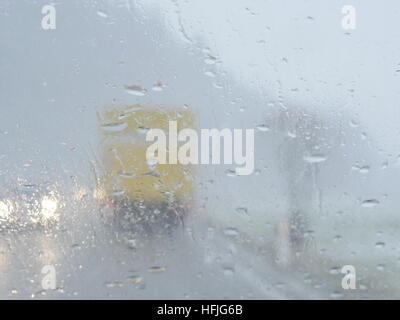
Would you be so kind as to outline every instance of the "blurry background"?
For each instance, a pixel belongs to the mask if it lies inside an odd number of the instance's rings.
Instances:
[[[56,229],[3,232],[0,239],[0,294],[2,298],[310,298],[399,298],[399,237],[396,232],[399,225],[399,106],[400,48],[399,7],[396,1],[351,1],[356,10],[356,30],[342,29],[342,7],[348,2],[292,1],[81,1],[14,1],[0,0],[0,195],[3,199],[10,190],[21,185],[51,183],[57,191],[63,216]],[[195,179],[196,189],[195,206],[189,214],[186,225],[169,240],[137,239],[110,227],[96,196],[98,185],[95,172],[101,172],[102,137],[98,114],[106,109],[137,105],[165,109],[183,107],[195,113],[199,128],[255,128],[255,173],[249,176],[234,176],[234,166],[199,166]],[[341,267],[352,264],[357,270],[357,290],[342,290]],[[41,267],[54,264],[57,274],[57,290],[43,290]],[[43,30],[41,8],[50,3],[56,8],[56,30]],[[125,86],[141,86],[143,93],[131,92]]]

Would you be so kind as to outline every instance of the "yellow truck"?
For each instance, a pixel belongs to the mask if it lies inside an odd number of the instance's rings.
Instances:
[[[132,229],[145,232],[146,234],[161,230],[170,230],[174,227],[184,222],[184,218],[193,203],[194,181],[194,168],[188,165],[176,164],[162,164],[150,162],[146,155],[146,150],[152,142],[146,142],[146,133],[152,128],[163,129],[167,134],[169,121],[177,121],[178,130],[185,128],[193,128],[195,124],[194,114],[186,108],[163,109],[135,105],[108,109],[98,114],[102,138],[100,150],[102,174],[100,179],[103,192],[103,199],[113,210],[114,222],[123,229]]]

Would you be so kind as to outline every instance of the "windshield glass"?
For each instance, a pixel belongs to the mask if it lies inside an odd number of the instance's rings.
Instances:
[[[400,122],[399,91],[400,64],[400,14],[398,0],[387,0],[384,4],[370,0],[344,5],[342,1],[249,1],[166,1],[146,0],[60,1],[54,2],[0,0],[0,268],[0,298],[69,299],[360,299],[400,297],[400,283],[396,274],[400,266],[399,235]]]

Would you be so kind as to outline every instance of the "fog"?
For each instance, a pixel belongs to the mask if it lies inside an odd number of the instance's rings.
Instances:
[[[0,286],[1,298],[220,298],[390,298],[399,296],[397,276],[400,255],[397,236],[400,156],[399,100],[400,50],[399,6],[396,1],[351,1],[357,12],[356,30],[342,29],[342,1],[212,1],[56,1],[56,30],[43,30],[41,26],[43,1],[1,1],[0,6],[0,183],[1,198],[20,185],[52,183],[64,212],[56,229],[34,231],[6,230],[1,241],[1,262],[5,275]],[[235,176],[234,165],[200,165],[196,168],[194,205],[184,226],[177,229],[170,241],[137,238],[114,229],[105,216],[113,215],[98,203],[96,195],[102,170],[102,113],[106,110],[135,105],[162,111],[181,106],[195,113],[197,128],[255,129],[255,172],[248,176]],[[57,291],[41,289],[41,266],[55,264],[58,277]],[[357,290],[343,290],[341,268],[351,264],[357,269]],[[132,94],[126,87],[138,86],[143,89],[144,95]],[[153,266],[165,267],[153,273]],[[192,261],[183,267],[180,260]]]

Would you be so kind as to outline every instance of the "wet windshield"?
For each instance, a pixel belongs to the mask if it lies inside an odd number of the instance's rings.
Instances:
[[[399,80],[400,74],[400,15],[398,1],[365,1],[346,6],[340,1],[192,1],[54,1],[0,0],[0,273],[0,298],[71,299],[339,299],[400,297],[398,232],[399,220],[400,136]]]

